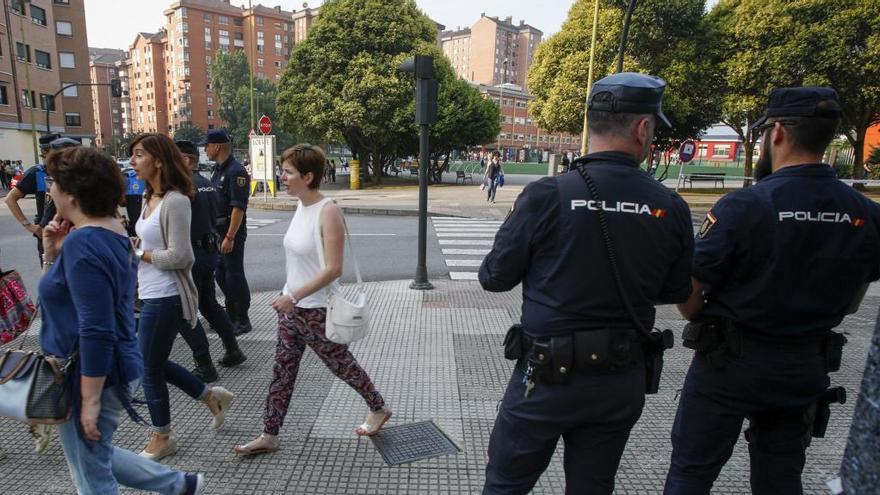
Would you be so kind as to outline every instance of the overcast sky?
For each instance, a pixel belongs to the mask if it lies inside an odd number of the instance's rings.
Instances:
[[[417,0],[418,6],[431,18],[449,28],[471,26],[483,12],[487,15],[501,17],[512,16],[516,24],[521,19],[544,32],[545,36],[557,32],[565,19],[574,0]],[[171,4],[172,0],[140,0],[136,1],[110,0],[85,0],[89,47],[95,47],[127,49],[138,32],[154,32],[164,25],[165,20],[162,12]],[[261,2],[253,1],[254,5],[259,3],[271,7],[280,4],[284,10],[301,9],[303,1],[279,0],[265,0]],[[230,0],[233,5],[246,4],[246,0]],[[310,6],[319,6],[323,1],[309,1]],[[708,0],[711,6],[719,0]]]

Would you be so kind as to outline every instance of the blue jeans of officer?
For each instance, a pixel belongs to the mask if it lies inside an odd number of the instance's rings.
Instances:
[[[170,401],[167,384],[171,383],[194,399],[201,399],[208,392],[208,386],[183,367],[169,360],[170,353],[177,335],[190,329],[183,317],[180,295],[169,297],[143,300],[138,332],[139,346],[144,359],[144,370],[143,387],[153,426],[160,433],[168,433],[171,429]]]
[[[803,420],[804,412],[830,384],[824,369],[824,358],[818,351],[810,353],[800,351],[768,349],[748,349],[741,358],[731,359],[723,369],[712,368],[701,353],[695,354],[685,381],[672,432],[673,454],[664,494],[708,494],[721,469],[730,457],[741,431],[744,419],[749,418],[753,427],[757,425],[762,441],[749,442],[752,494],[802,494],[801,474],[805,461],[805,448],[801,442],[810,430]]]
[[[246,226],[243,222],[235,238],[233,249],[229,254],[222,254],[216,272],[216,281],[226,299],[226,309],[233,321],[240,321],[246,318],[250,305],[251,295],[244,271],[243,261],[246,238]],[[226,227],[219,232],[227,232]]]
[[[564,462],[567,494],[609,494],[613,492],[615,475],[631,429],[640,417],[644,403],[645,377],[644,365],[640,363],[617,374],[593,375],[574,373],[566,384],[556,385],[537,383],[528,398],[524,397],[524,366],[522,359],[517,365],[508,384],[489,442],[484,495],[525,494],[531,490],[550,461],[561,436],[565,445]]]
[[[59,436],[75,488],[80,495],[102,495],[118,493],[120,485],[142,490],[172,495],[183,493],[185,489],[185,473],[172,470],[164,465],[139,456],[133,452],[113,446],[113,439],[124,410],[113,386],[103,389],[97,426],[101,434],[101,439],[97,442],[92,442],[85,439],[77,428],[74,419],[59,425]],[[133,392],[137,386],[137,380],[128,385]]]
[[[234,328],[229,316],[217,302],[214,285],[215,279],[215,273],[219,259],[219,253],[201,247],[193,246],[195,259],[192,271],[192,276],[198,292],[198,303],[199,311],[217,333],[227,350],[236,348],[236,339],[234,335]],[[185,339],[192,350],[194,357],[203,356],[209,356],[208,343],[200,322],[194,331],[182,333]]]

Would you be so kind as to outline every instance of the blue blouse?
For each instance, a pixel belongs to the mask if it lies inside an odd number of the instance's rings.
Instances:
[[[142,358],[138,346],[133,309],[136,279],[136,259],[132,256],[130,242],[127,237],[99,227],[85,227],[72,231],[64,241],[61,252],[56,261],[42,277],[39,284],[42,322],[40,341],[44,353],[63,358],[69,357],[78,346],[80,375],[92,377],[108,377],[107,386],[122,381],[126,383],[141,377],[143,372]]]

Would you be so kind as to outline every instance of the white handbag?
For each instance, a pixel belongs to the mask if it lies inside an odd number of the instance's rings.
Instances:
[[[328,290],[328,294],[325,329],[327,339],[338,344],[349,344],[365,337],[369,332],[369,305],[359,266],[354,252],[347,226],[343,217],[345,235],[354,265],[357,282],[357,289],[354,301],[349,301],[340,294]],[[315,231],[315,243],[321,269],[326,267],[320,221],[317,221]]]

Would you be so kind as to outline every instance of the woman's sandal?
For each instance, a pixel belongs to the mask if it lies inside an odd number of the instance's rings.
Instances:
[[[392,417],[392,411],[384,406],[381,410],[369,413],[366,419],[354,432],[359,436],[373,436],[377,434],[388,420]]]
[[[264,434],[262,434],[256,439],[243,445],[238,445],[234,446],[234,450],[237,455],[248,456],[276,452],[279,448],[279,444],[277,436]]]

